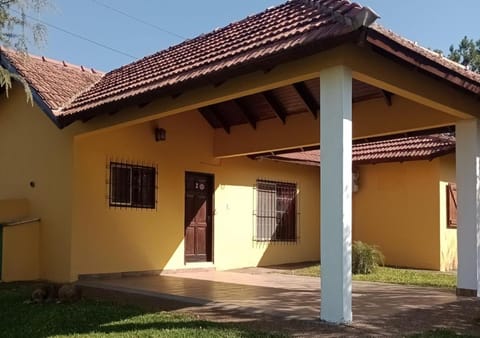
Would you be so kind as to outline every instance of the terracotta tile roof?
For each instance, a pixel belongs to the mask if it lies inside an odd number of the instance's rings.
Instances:
[[[418,160],[429,160],[455,151],[455,136],[451,133],[404,137],[377,141],[364,141],[354,144],[352,150],[352,161],[356,164],[369,164],[387,162],[400,162]],[[267,154],[262,154],[254,156],[254,158],[263,158],[318,166],[320,162],[320,150],[307,150],[287,153]]]
[[[327,43],[317,43],[336,40],[340,44],[343,38],[359,38],[354,34],[363,23],[351,24],[369,9],[346,0],[292,0],[286,3],[227,26],[152,55],[108,73],[105,77],[89,90],[78,96],[63,112],[66,116],[81,112],[98,110],[108,105],[112,106],[133,97],[174,87],[179,88],[200,79],[211,81],[216,75],[284,54],[301,49],[307,54],[308,46],[316,46],[317,50],[331,46]],[[367,30],[366,38],[368,42],[429,72],[475,93],[480,95],[480,76],[451,61],[412,42],[378,25],[375,25]],[[407,53],[399,53],[391,43],[395,43],[406,49]],[[418,60],[419,55],[429,61]],[[369,26],[371,21],[364,25]]]
[[[38,94],[54,115],[57,115],[59,110],[70,102],[72,99],[95,83],[102,77],[104,73],[91,69],[86,68],[59,61],[32,55],[27,55],[4,48],[0,48],[0,53],[5,57],[7,62],[24,78],[34,91]]]
[[[456,144],[454,135],[450,133],[446,134],[438,134],[400,138],[373,142],[369,142],[354,144],[353,149],[352,159],[356,164],[365,163],[373,163],[397,161],[404,161],[428,159],[429,160],[439,156],[454,152]]]
[[[94,108],[148,92],[172,86],[178,86],[189,81],[212,76],[217,73],[250,63],[325,39],[338,37],[353,31],[355,27],[343,22],[338,18],[352,18],[362,13],[364,7],[346,0],[293,0],[286,3],[209,33],[149,56],[108,73],[93,87],[75,99],[64,114],[71,114]]]
[[[480,96],[480,76],[451,61],[412,42],[380,26],[371,24],[377,16],[367,8],[346,0],[291,0],[283,4],[229,25],[154,54],[100,76],[78,68],[63,65],[53,61],[34,58],[30,66],[23,65],[17,60],[12,61],[52,109],[61,127],[78,119],[87,118],[103,112],[113,111],[132,104],[142,103],[161,95],[174,95],[197,86],[216,83],[237,75],[269,67],[276,64],[315,53],[349,41],[357,42],[366,38],[366,45],[376,51],[401,60],[436,77],[450,82]],[[49,77],[54,78],[47,83]]]

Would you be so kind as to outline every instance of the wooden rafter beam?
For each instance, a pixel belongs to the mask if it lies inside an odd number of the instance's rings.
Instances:
[[[286,120],[287,112],[285,108],[274,95],[272,91],[267,91],[262,93],[265,99],[278,118],[284,123],[282,124],[286,124]]]
[[[213,115],[218,121],[227,134],[230,134],[231,130],[231,125],[227,123],[223,115],[219,112],[215,106],[206,106],[208,107],[199,108],[200,114],[201,112],[203,116]]]
[[[382,90],[382,93],[385,99],[386,103],[388,106],[392,106],[392,98],[394,94],[388,91],[384,90]]]
[[[352,102],[355,103],[376,99],[384,97],[382,94],[378,93],[371,93],[373,94],[369,94],[352,98]]]
[[[247,120],[248,122],[255,131],[256,129],[257,120],[254,118],[252,113],[248,107],[239,99],[234,99],[232,102],[236,105],[238,109],[241,113]]]
[[[203,117],[214,130],[216,127],[212,121],[210,117],[210,111],[204,108],[199,108],[198,110]]]
[[[297,93],[299,95],[305,106],[315,118],[317,120],[320,108],[320,106],[319,105],[309,90],[305,83],[306,82],[300,82],[293,84],[293,86]]]

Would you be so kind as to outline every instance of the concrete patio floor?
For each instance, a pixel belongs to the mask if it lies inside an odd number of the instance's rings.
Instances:
[[[346,326],[330,326],[319,321],[321,292],[319,278],[295,276],[279,273],[276,269],[260,268],[251,268],[231,271],[185,271],[145,277],[133,277],[79,281],[87,295],[101,296],[109,293],[115,299],[141,297],[144,303],[160,309],[173,309],[191,312],[202,315],[211,320],[250,322],[259,321],[258,326],[262,328],[269,327],[269,320],[271,328],[299,335],[316,336],[324,333],[330,335],[400,335],[447,327],[458,332],[480,335],[480,300],[476,298],[456,297],[454,290],[404,286],[379,283],[353,282],[353,324]]]

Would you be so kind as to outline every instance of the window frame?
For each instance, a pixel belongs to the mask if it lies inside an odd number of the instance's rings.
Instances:
[[[126,208],[149,209],[156,209],[157,201],[156,197],[157,183],[157,168],[154,166],[149,166],[111,161],[109,167],[109,181],[108,185],[109,193],[109,206],[113,208]],[[115,183],[115,169],[119,169],[128,170],[128,179],[125,183],[120,182]],[[120,186],[124,183],[129,185],[127,187],[123,187],[123,189],[128,190],[128,201],[123,201],[119,198],[121,194],[114,189],[120,189]],[[148,185],[143,186],[141,179],[145,174],[151,182],[147,182]],[[143,198],[144,192],[150,190],[152,194],[151,197]],[[135,170],[140,177],[140,184],[138,179],[135,181]],[[136,198],[134,192],[137,191],[138,198]]]
[[[458,201],[457,188],[456,183],[451,183],[451,182],[446,185],[446,202],[447,220],[446,218],[447,225],[447,229],[457,229],[458,227],[457,214],[458,216]]]
[[[255,208],[254,217],[253,240],[260,243],[297,243],[299,238],[298,233],[299,226],[298,213],[299,208],[298,187],[298,183],[271,180],[269,179],[257,179],[254,188],[254,200]],[[270,210],[262,210],[263,205],[261,201],[260,192],[262,191],[273,194],[274,201],[270,201]],[[266,222],[273,221],[275,225],[261,225],[260,219],[266,220]],[[285,216],[292,223],[281,223]],[[260,226],[271,227],[266,229],[261,230]],[[269,186],[274,187],[274,189],[264,189]],[[285,198],[290,200],[285,204]],[[283,205],[283,209],[278,207]],[[286,190],[287,196],[284,195]]]

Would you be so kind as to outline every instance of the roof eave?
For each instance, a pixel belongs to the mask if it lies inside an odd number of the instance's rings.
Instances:
[[[437,151],[431,154],[425,155],[414,156],[396,157],[390,157],[378,159],[358,160],[353,159],[352,162],[355,165],[370,165],[386,163],[399,163],[417,161],[431,161],[437,158],[450,154],[455,153],[456,149],[454,145],[451,148],[444,150]]]
[[[416,51],[411,49],[379,31],[374,28],[367,28],[366,44],[375,51],[382,54],[386,54],[401,63],[406,64],[430,76],[449,82],[454,86],[470,94],[480,96],[480,83],[442,64],[435,61]],[[428,69],[429,68],[435,69],[435,73]]]
[[[386,163],[399,163],[417,161],[431,161],[439,157],[445,156],[450,154],[455,153],[456,149],[454,145],[446,149],[437,151],[431,154],[425,155],[412,156],[396,157],[388,157],[375,159],[357,160],[353,158],[352,161],[353,165],[370,165]],[[320,166],[320,162],[301,159],[293,159],[275,155],[250,155],[249,158],[253,160],[260,160],[265,159],[288,163],[299,164],[303,165],[316,166]]]

